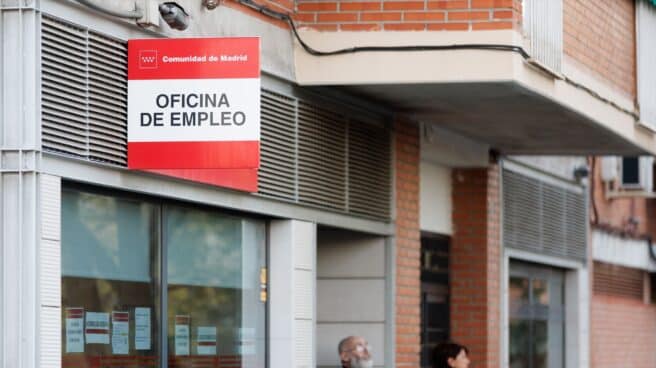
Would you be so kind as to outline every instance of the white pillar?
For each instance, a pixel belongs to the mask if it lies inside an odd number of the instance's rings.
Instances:
[[[269,252],[270,256],[269,303],[270,367],[314,368],[316,364],[315,338],[316,330],[316,224],[293,220],[280,220],[271,222]]]
[[[38,265],[39,228],[38,197],[38,169],[40,157],[38,98],[39,70],[38,50],[39,38],[39,16],[36,9],[36,1],[2,1],[0,8],[0,206],[0,368],[32,368],[38,365],[39,324]]]

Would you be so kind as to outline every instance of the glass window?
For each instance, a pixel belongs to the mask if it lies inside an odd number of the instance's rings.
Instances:
[[[62,323],[62,367],[90,367],[117,364],[126,357],[141,362],[143,367],[154,367],[159,365],[159,329],[157,323],[159,307],[158,232],[157,226],[158,210],[154,205],[143,202],[123,199],[89,193],[65,190],[62,194]]]
[[[432,367],[432,352],[437,343],[448,340],[449,334],[449,238],[435,234],[422,233],[421,242],[421,331],[421,367]]]
[[[509,367],[514,368],[551,368],[562,367],[564,354],[564,300],[563,296],[564,290],[563,272],[555,269],[515,263],[511,267],[508,295],[509,315]]]
[[[212,361],[216,367],[222,362],[231,362],[231,366],[264,367],[264,304],[259,300],[260,271],[257,260],[264,261],[264,255],[259,249],[264,240],[264,225],[224,215],[176,207],[167,207],[164,233],[167,246],[168,340],[168,353],[171,366],[189,366]]]
[[[265,226],[264,222],[223,214],[217,211],[129,199],[82,191],[64,190],[62,196],[62,356],[62,368],[84,367],[93,368],[125,366],[134,367],[265,367],[265,320],[266,296],[261,288],[266,281]]]

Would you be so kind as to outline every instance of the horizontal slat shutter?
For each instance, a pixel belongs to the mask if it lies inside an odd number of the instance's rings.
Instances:
[[[584,192],[577,192],[509,170],[503,170],[503,236],[505,246],[512,248],[553,256],[572,259],[585,260],[587,243],[586,201]]]
[[[602,294],[623,297],[642,301],[644,289],[643,273],[641,270],[615,265],[598,262],[594,262],[594,270],[593,289],[595,294]]]
[[[310,103],[300,102],[299,107],[298,127],[299,131],[298,153],[299,173],[299,202],[303,203],[323,206],[346,211],[346,118],[339,114]]]
[[[88,155],[87,132],[87,118],[88,114],[86,102],[87,96],[86,35],[85,30],[44,17],[42,31],[42,133],[44,149],[80,156]]]
[[[378,217],[389,217],[389,205],[391,198],[391,174],[390,139],[389,135],[385,130],[360,121],[351,121],[349,125],[348,138],[348,210],[352,213]]]
[[[347,109],[341,110],[332,104],[324,104],[322,98],[298,98],[267,90],[261,90],[261,154],[258,181],[259,195],[344,213],[380,219],[388,219],[390,215],[391,191],[391,154],[390,131],[377,121],[372,124],[361,121],[359,115]],[[42,117],[43,147],[45,151],[56,152],[125,167],[127,158],[127,54],[126,42],[44,15],[42,23]]]
[[[259,192],[264,195],[292,200],[296,200],[296,101],[290,97],[264,90],[261,96],[261,164],[259,172]]]
[[[127,161],[127,48],[125,43],[113,40],[94,33],[90,31],[89,36],[89,153],[91,160],[105,161],[120,165],[125,166]]]

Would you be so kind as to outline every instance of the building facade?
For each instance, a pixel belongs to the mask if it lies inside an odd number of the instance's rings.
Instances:
[[[430,367],[430,349],[439,341],[451,338],[468,346],[477,367],[608,367],[628,363],[648,367],[656,361],[651,345],[656,315],[650,298],[654,265],[650,245],[652,207],[651,156],[656,152],[656,74],[651,67],[655,48],[656,7],[649,1],[498,1],[476,0],[414,1],[224,1],[215,9],[210,2],[178,1],[187,14],[188,29],[173,31],[153,9],[157,0],[97,2],[52,0],[0,2],[1,222],[0,261],[0,361],[2,367],[326,367],[338,365],[337,342],[347,335],[363,335],[373,347],[375,367]],[[261,133],[257,191],[239,191],[223,177],[220,184],[127,168],[127,44],[130,39],[257,36],[261,46]],[[137,21],[120,17],[136,10],[143,14]]]

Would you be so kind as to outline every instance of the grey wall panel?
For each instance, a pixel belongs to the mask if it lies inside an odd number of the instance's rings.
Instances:
[[[318,233],[317,282],[317,366],[334,366],[338,361],[336,349],[339,341],[348,335],[363,335],[374,348],[375,365],[383,365],[389,349],[393,349],[392,345],[386,345],[386,329],[391,321],[387,320],[386,302],[391,292],[387,286],[388,278],[394,276],[385,274],[386,256],[385,238],[347,231],[322,229]]]
[[[317,281],[317,288],[318,320],[323,322],[385,322],[385,279],[321,279]]]
[[[385,278],[385,249],[384,238],[365,235],[355,235],[346,233],[332,232],[333,233],[322,232],[318,252],[318,260],[317,270],[319,278],[331,278],[358,277],[381,278]]]

